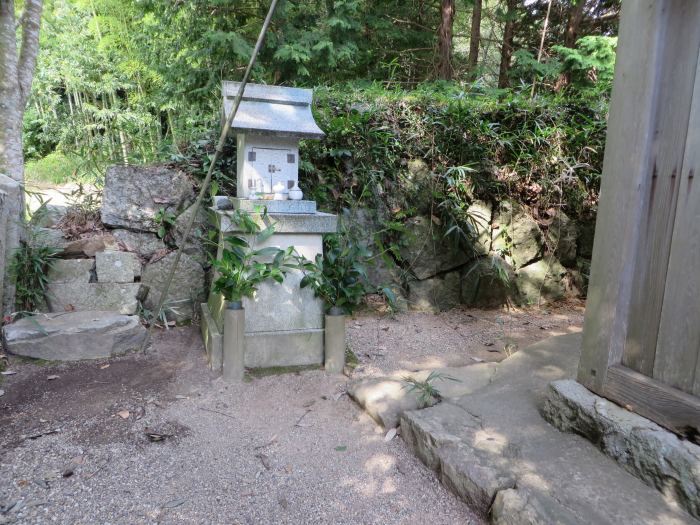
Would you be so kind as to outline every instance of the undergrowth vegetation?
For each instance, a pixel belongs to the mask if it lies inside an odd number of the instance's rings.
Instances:
[[[529,207],[535,217],[545,220],[561,209],[577,221],[594,219],[599,192],[606,131],[607,97],[598,91],[582,92],[578,98],[553,95],[530,97],[528,90],[463,90],[454,84],[432,83],[418,86],[415,90],[388,90],[376,84],[315,89],[315,117],[327,136],[322,140],[306,140],[301,143],[300,185],[307,197],[317,201],[322,209],[336,213],[344,209],[370,208],[384,227],[377,246],[383,252],[403,230],[406,219],[424,214],[459,244],[469,245],[474,233],[474,218],[467,211],[470,204],[477,199],[496,202],[509,198]],[[186,154],[173,156],[173,160],[199,177],[205,173],[215,141],[213,130],[211,137],[194,142]],[[233,195],[235,191],[235,144],[231,139],[214,173],[220,193]]]

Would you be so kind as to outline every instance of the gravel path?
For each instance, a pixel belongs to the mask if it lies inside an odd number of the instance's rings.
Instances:
[[[319,370],[252,379],[240,385],[228,385],[206,369],[197,328],[179,328],[157,334],[149,355],[132,355],[105,361],[44,366],[11,358],[8,369],[18,373],[4,378],[5,395],[0,398],[0,523],[132,524],[151,523],[241,523],[482,524],[469,508],[452,496],[408,450],[400,438],[385,442],[383,432],[343,393],[347,377],[327,374]],[[468,310],[439,315],[403,314],[391,320],[367,314],[349,322],[349,339],[361,362],[358,375],[410,367],[419,362],[501,356],[468,342],[477,324],[464,326],[465,330],[444,328],[451,323],[471,323]],[[503,331],[490,319],[475,340],[499,344]],[[580,321],[580,312],[574,309],[559,313],[560,330],[573,330]],[[552,318],[551,311],[518,320],[532,323]],[[551,330],[523,324],[541,339]],[[152,442],[144,430],[156,437],[163,440]]]

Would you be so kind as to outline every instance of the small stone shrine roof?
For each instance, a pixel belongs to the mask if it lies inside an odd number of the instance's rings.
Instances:
[[[232,125],[232,131],[237,132],[255,132],[278,136],[306,138],[323,138],[326,134],[317,126],[311,111],[313,90],[268,85],[254,84],[248,83],[246,87],[240,106]],[[240,86],[240,82],[222,81],[222,89],[224,120],[229,115]]]

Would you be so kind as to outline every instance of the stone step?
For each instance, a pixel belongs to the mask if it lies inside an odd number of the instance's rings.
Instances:
[[[105,311],[80,311],[65,313],[39,314],[21,319],[3,327],[3,337],[6,350],[13,354],[53,361],[70,361],[105,358],[135,350],[139,348],[147,332],[137,316]]]
[[[576,334],[552,338],[524,349],[500,364],[489,384],[469,395],[457,398],[448,398],[438,405],[421,410],[403,412],[401,420],[401,433],[406,442],[423,462],[438,473],[442,482],[473,507],[498,524],[542,523],[587,524],[649,523],[680,524],[700,523],[659,492],[624,470],[583,437],[558,431],[542,418],[539,411],[549,382],[575,375],[581,337]]]
[[[421,404],[418,393],[410,389],[406,379],[413,379],[420,382],[425,381],[433,372],[437,374],[437,378],[431,381],[432,386],[437,389],[443,398],[458,397],[472,393],[488,384],[494,374],[496,367],[496,363],[481,363],[462,367],[451,367],[427,370],[417,372],[403,371],[396,372],[388,377],[368,377],[355,380],[349,383],[347,389],[349,395],[361,406],[367,411],[372,418],[387,429],[398,427],[403,411],[419,409]]]

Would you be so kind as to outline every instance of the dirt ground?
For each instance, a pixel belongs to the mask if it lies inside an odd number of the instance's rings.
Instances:
[[[0,523],[138,524],[143,523],[284,523],[479,524],[483,522],[439,484],[434,474],[413,457],[399,437],[387,442],[383,431],[344,394],[347,377],[317,370],[248,379],[244,384],[229,385],[207,369],[197,327],[184,327],[158,333],[148,355],[130,355],[108,360],[68,364],[43,364],[10,357],[6,369],[17,374],[3,376],[4,396],[0,397]],[[584,309],[576,303],[545,310],[501,311],[455,310],[438,315],[410,313],[389,317],[366,313],[348,321],[348,342],[360,361],[354,376],[374,375],[396,370],[461,365],[504,359],[507,354],[543,338],[580,329]]]

